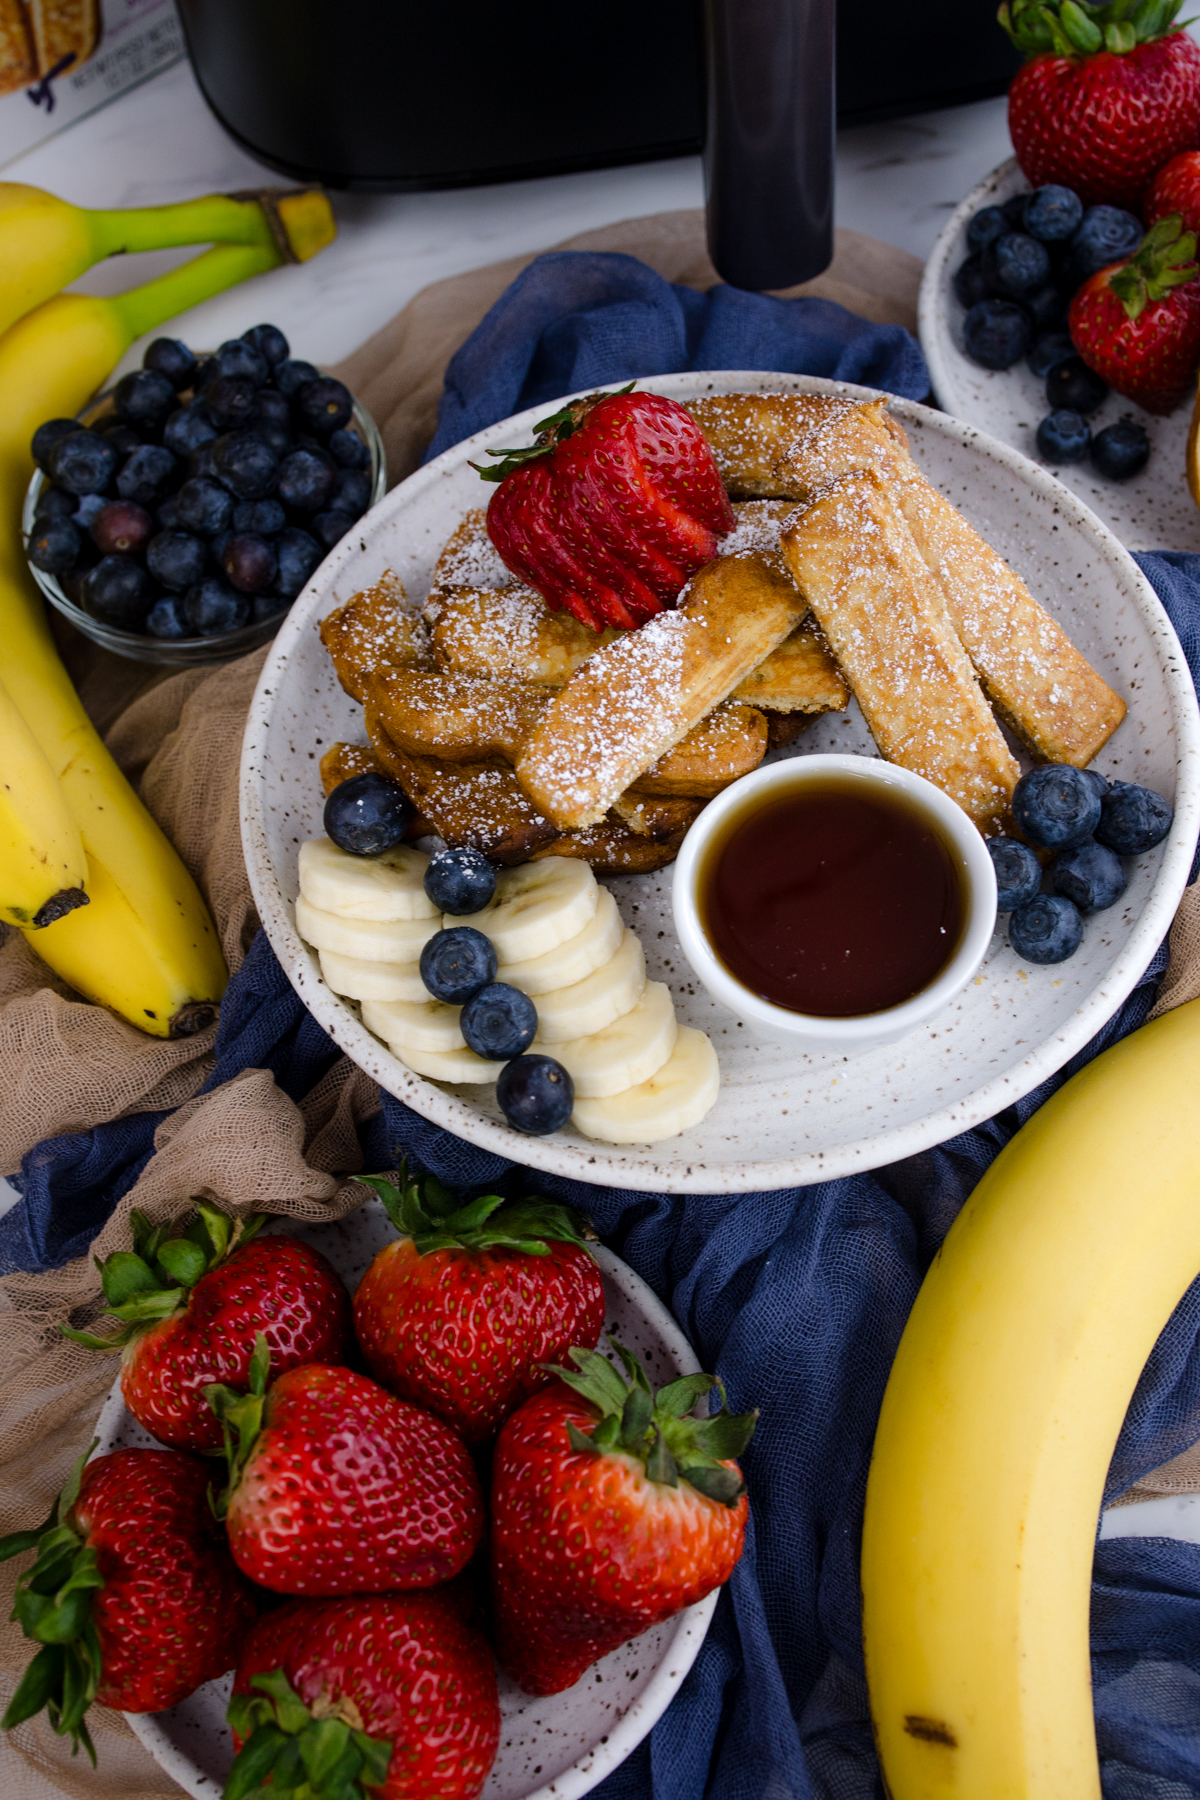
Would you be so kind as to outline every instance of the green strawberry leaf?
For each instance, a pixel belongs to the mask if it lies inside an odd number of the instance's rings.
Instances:
[[[244,1800],[262,1790],[286,1739],[277,1725],[265,1724],[253,1731],[235,1757],[223,1793],[223,1800]],[[246,1696],[234,1696],[228,1714],[229,1722],[238,1735],[245,1737],[245,1726],[235,1719],[234,1707]]]
[[[368,1800],[367,1789],[380,1787],[387,1779],[392,1756],[391,1740],[372,1737],[337,1715],[337,1704],[317,1719],[295,1692],[282,1669],[251,1677],[257,1694],[235,1694],[226,1715],[233,1730],[246,1741],[233,1763],[222,1800],[255,1800],[261,1793],[265,1800]]]
[[[573,1209],[534,1195],[510,1203],[496,1194],[484,1194],[462,1203],[432,1175],[410,1176],[407,1159],[402,1160],[396,1183],[384,1176],[359,1177],[379,1195],[397,1232],[412,1238],[419,1255],[450,1249],[479,1252],[496,1248],[505,1248],[540,1257],[550,1254],[549,1243],[559,1241],[582,1244],[590,1227]]]
[[[266,1394],[270,1378],[270,1354],[265,1335],[259,1331],[249,1366],[250,1392],[244,1394],[224,1384],[210,1384],[203,1389],[204,1397],[222,1426],[225,1456],[228,1468],[228,1483],[219,1494],[209,1488],[209,1503],[215,1519],[224,1520],[230,1501],[258,1439],[262,1426]]]
[[[208,1268],[208,1255],[205,1248],[187,1237],[169,1239],[160,1246],[157,1260],[179,1287],[192,1288]],[[206,1229],[201,1223],[201,1229],[208,1238]]]
[[[646,1472],[649,1479],[673,1487],[678,1486],[678,1471],[676,1463],[661,1432],[656,1432],[646,1463]]]
[[[693,1466],[683,1468],[680,1472],[682,1478],[708,1498],[728,1507],[734,1507],[746,1490],[745,1482],[734,1471],[721,1467]]]
[[[160,1284],[152,1268],[142,1257],[132,1252],[117,1251],[102,1262],[96,1258],[96,1264],[100,1272],[103,1293],[110,1306],[121,1305],[137,1295],[156,1290]]]
[[[1059,19],[1063,30],[1075,49],[1085,55],[1091,55],[1101,49],[1104,43],[1104,33],[1086,14],[1075,0],[1060,0]]]
[[[447,1230],[454,1234],[476,1230],[498,1209],[505,1204],[501,1195],[489,1194],[480,1196],[446,1217],[445,1222]]]
[[[648,1388],[636,1385],[630,1388],[622,1410],[620,1437],[621,1444],[634,1453],[640,1452],[644,1447],[646,1435],[650,1428],[653,1409],[653,1402]]]
[[[705,1374],[697,1374],[679,1378],[658,1391],[655,1404],[659,1413],[672,1418],[680,1418],[691,1411],[699,1399],[709,1393],[715,1384],[715,1378]]]

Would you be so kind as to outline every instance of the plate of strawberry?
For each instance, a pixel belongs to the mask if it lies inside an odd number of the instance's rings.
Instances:
[[[1200,270],[1195,243],[1200,224],[1200,45],[1176,23],[1176,0],[1077,6],[1070,0],[1011,0],[999,20],[1027,58],[1009,90],[1009,125],[1016,154],[969,193],[944,228],[926,266],[919,309],[920,331],[936,398],[947,411],[990,432],[1048,467],[1133,549],[1200,550],[1200,513],[1190,491],[1189,415],[1200,361]]]
[[[290,1234],[196,1201],[194,1214],[157,1227],[134,1214],[132,1244],[102,1266],[107,1316],[72,1338],[123,1359],[94,1440],[43,1526],[0,1541],[0,1559],[38,1549],[20,1582],[16,1610],[35,1653],[1,1724],[8,1729],[45,1707],[56,1730],[93,1755],[87,1720],[93,1702],[120,1710],[163,1769],[197,1800],[242,1800],[263,1790],[326,1800],[560,1800],[587,1792],[639,1744],[688,1672],[743,1543],[749,1505],[737,1460],[754,1430],[755,1414],[734,1415],[653,1293],[566,1208],[537,1197],[458,1196],[401,1168],[399,1179],[369,1178],[378,1195],[343,1221]]]

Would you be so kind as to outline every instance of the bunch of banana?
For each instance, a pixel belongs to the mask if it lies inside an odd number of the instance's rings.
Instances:
[[[19,926],[42,958],[73,988],[157,1037],[188,1035],[212,1021],[227,978],[223,955],[204,902],[173,847],[134,794],[93,727],[54,648],[41,599],[25,564],[20,531],[21,504],[32,468],[30,440],[40,422],[76,413],[103,382],[132,340],[188,307],[285,260],[312,255],[334,236],[333,217],[324,196],[309,190],[277,200],[271,222],[255,203],[217,196],[184,207],[127,214],[124,249],[202,239],[221,223],[244,241],[219,245],[157,280],[111,299],[59,294],[18,317],[0,337],[0,640],[4,645],[4,694],[0,698],[0,918]],[[0,186],[0,317],[20,292],[41,297],[51,280],[70,279],[120,233],[121,214],[86,214],[44,195],[45,207],[20,206],[18,198],[36,191]],[[26,262],[9,256],[6,216]],[[152,237],[153,217],[161,220],[163,236]],[[49,222],[39,236],[36,218]]]
[[[1194,1071],[1200,1059],[1199,1000],[1139,1030],[1087,1066],[1040,1109],[997,1158],[957,1219],[916,1300],[885,1393],[868,1484],[862,1555],[864,1641],[873,1721],[887,1792],[902,1800],[1101,1800],[1088,1657],[1093,1548],[1106,1473],[1130,1398],[1155,1341],[1200,1268],[1200,1148],[1194,1118]]]

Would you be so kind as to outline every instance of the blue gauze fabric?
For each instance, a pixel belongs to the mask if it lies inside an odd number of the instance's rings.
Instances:
[[[724,1377],[733,1407],[759,1406],[760,1428],[744,1460],[754,1508],[745,1553],[718,1605],[712,1628],[679,1694],[642,1746],[595,1791],[608,1800],[882,1800],[869,1725],[859,1629],[858,1550],[866,1472],[879,1404],[896,1345],[922,1277],[958,1210],[1001,1146],[1070,1074],[1146,1019],[1166,960],[1163,948],[1113,1020],[1059,1075],[991,1121],[919,1156],[874,1172],[813,1187],[750,1195],[677,1196],[600,1188],[529,1173],[432,1125],[390,1097],[362,1135],[368,1168],[388,1168],[404,1152],[456,1187],[534,1188],[575,1203],[671,1308],[705,1366]],[[707,297],[673,287],[629,258],[561,255],[540,258],[501,299],[451,364],[437,449],[515,410],[585,386],[684,367],[757,367],[843,376],[920,398],[927,388],[919,350],[901,331],[871,326],[822,301],[777,302],[720,288]],[[1092,1625],[1097,1722],[1106,1800],[1177,1800],[1200,1791],[1200,1548],[1167,1540],[1127,1539],[1097,1545]],[[161,1114],[145,1114],[39,1145],[18,1176],[24,1201],[0,1223],[0,1267],[41,1270],[79,1255],[146,1164]],[[249,1067],[268,1067],[293,1099],[307,1092],[338,1054],[299,1003],[261,935],[225,999],[211,1088]],[[1113,1458],[1108,1498],[1200,1436],[1200,1283],[1180,1303],[1145,1368]],[[1200,678],[1200,556],[1139,556],[1178,632],[1194,678]]]

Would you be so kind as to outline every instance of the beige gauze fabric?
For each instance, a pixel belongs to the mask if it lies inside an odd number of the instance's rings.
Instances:
[[[377,1091],[344,1057],[299,1108],[261,1071],[249,1071],[208,1095],[198,1094],[213,1065],[214,1030],[176,1045],[148,1038],[101,1009],[81,1002],[51,976],[17,932],[0,938],[0,1173],[14,1170],[25,1152],[43,1138],[138,1111],[177,1108],[156,1133],[156,1155],[92,1246],[99,1257],[129,1245],[129,1214],[136,1205],[156,1221],[184,1213],[190,1195],[205,1195],[239,1216],[258,1208],[307,1221],[336,1218],[364,1200],[356,1127],[379,1107]],[[218,669],[164,677],[96,650],[64,627],[61,643],[72,677],[121,765],[181,852],[212,908],[231,969],[239,967],[258,925],[240,851],[236,782],[244,722],[265,651]],[[38,1524],[88,1440],[116,1369],[116,1357],[82,1350],[59,1336],[62,1321],[85,1327],[99,1316],[101,1290],[89,1256],[46,1274],[0,1278],[0,1534]],[[537,251],[433,285],[337,370],[370,409],[384,436],[393,484],[412,471],[434,430],[445,364],[505,288]],[[95,1772],[38,1718],[0,1739],[0,1794],[7,1800],[176,1800],[181,1791],[154,1763],[119,1716],[95,1707],[88,1719],[100,1760]],[[915,329],[918,259],[851,232],[838,232],[836,261],[823,277],[788,292],[837,300],[862,316]],[[702,214],[676,211],[588,232],[555,248],[621,251],[639,257],[667,278],[704,291],[718,279],[705,250]],[[1174,950],[1164,991],[1176,1004],[1200,990],[1200,930]],[[17,1626],[0,1623],[0,1706],[5,1704],[32,1652]],[[7,1618],[16,1577],[29,1559],[0,1565],[0,1618]]]

